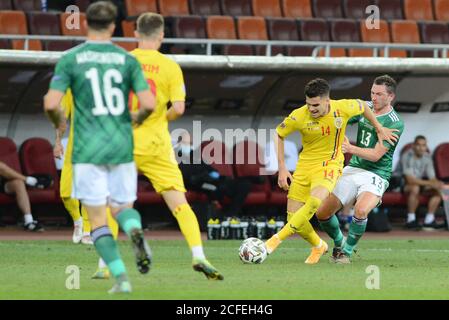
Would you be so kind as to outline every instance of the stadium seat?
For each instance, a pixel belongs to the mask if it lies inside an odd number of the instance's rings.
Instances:
[[[418,0],[420,1],[412,0],[404,0],[404,13],[405,19],[410,20],[434,20],[431,0]]]
[[[443,21],[449,21],[449,0],[434,0],[434,11],[436,20]]]
[[[200,16],[195,16],[184,16],[172,17],[172,34],[174,38],[200,38],[202,39],[207,38],[205,24],[204,19]],[[193,44],[194,45],[182,44],[176,44],[170,47],[170,52],[174,54],[193,54],[197,53],[200,54],[204,54],[206,50],[205,45]]]
[[[207,32],[208,38],[213,39],[237,39],[237,34],[233,17],[227,16],[208,16],[207,19]],[[253,55],[254,53],[252,46],[248,45],[226,45],[218,47],[214,45],[214,48],[220,48],[217,50],[220,54],[231,55]]]
[[[302,41],[315,41],[330,42],[329,27],[326,21],[327,20],[315,18],[317,19],[303,19],[299,21],[299,31],[300,37]],[[339,48],[331,49],[330,55],[333,57],[339,57],[346,56],[345,49]],[[298,54],[302,51],[307,50],[306,52],[311,52],[307,55],[313,54],[312,53],[313,48],[298,48],[295,50]],[[324,49],[321,49],[319,54],[321,57],[324,53]]]
[[[0,137],[0,161],[4,163],[16,171],[21,172],[20,164],[16,146],[14,142],[10,138],[4,137]],[[7,204],[14,203],[15,201],[14,197],[9,196],[1,192],[0,193],[0,204]]]
[[[254,16],[267,17],[282,17],[281,8],[279,2],[279,0],[252,0],[252,4],[253,12]]]
[[[87,30],[84,24],[85,20],[86,22],[86,17],[85,13],[80,13],[79,16],[79,28],[77,28],[69,29],[66,22],[69,22],[69,24],[74,23],[71,19],[67,21],[67,17],[68,19],[70,17],[70,13],[61,13],[60,18],[60,26],[62,34],[62,35],[69,36],[86,36],[87,34]]]
[[[265,19],[261,17],[237,17],[237,27],[239,39],[250,40],[268,40],[268,36],[267,31]],[[257,55],[265,55],[266,48],[263,46],[256,46],[255,49]]]
[[[121,22],[124,37],[128,37],[133,38],[135,37],[134,32],[136,28],[136,21],[132,20],[123,20],[122,23]]]
[[[312,6],[314,17],[327,19],[330,18],[343,18],[343,15],[341,5],[341,1],[339,0],[311,0],[312,2]]]
[[[437,178],[446,182],[449,182],[449,143],[443,143],[439,145],[438,145],[434,151],[433,157],[434,159],[435,173]]]
[[[0,2],[0,10],[13,10],[13,6],[12,5],[11,0],[3,0],[1,1]]]
[[[157,1],[155,0],[125,0],[126,11],[127,13],[127,17],[136,17],[143,13],[150,12],[158,12],[157,7]]]
[[[424,22],[419,24],[422,43],[441,44],[449,44],[449,33],[448,24],[441,22]]]
[[[0,49],[12,49],[12,46],[10,41],[6,39],[0,39]]]
[[[28,22],[28,26],[30,34],[37,35],[61,35],[60,21],[59,14],[43,12],[28,12],[27,15]]]
[[[222,11],[224,15],[235,16],[252,16],[253,14],[250,0],[219,0],[221,1],[221,5]]]
[[[418,27],[416,21],[410,20],[394,20],[390,23],[392,42],[397,43],[420,44],[420,39]],[[432,57],[434,52],[430,51],[412,51],[409,55],[413,57]]]
[[[191,13],[194,15],[208,15],[206,16],[215,15],[222,15],[219,0],[189,0],[190,8]]]
[[[384,20],[380,20],[380,29],[372,28],[374,29],[368,29],[366,25],[364,20],[360,21],[361,38],[363,42],[382,43],[391,43],[388,23]],[[349,53],[351,57],[369,57],[373,56],[373,49],[350,49]],[[407,57],[407,54],[405,50],[390,50],[389,57]],[[383,50],[379,50],[379,56],[384,56]]]
[[[28,11],[41,11],[42,9],[42,7],[41,0],[13,0],[13,3],[15,10]]]
[[[210,165],[215,169],[223,176],[233,177],[234,176],[232,164],[232,157],[228,149],[224,143],[220,141],[214,140],[212,141],[202,141],[201,146],[202,158],[204,162]]]
[[[275,19],[267,19],[267,25],[268,33],[270,40],[285,41],[299,41],[299,37],[298,33],[297,24],[294,19],[282,18]],[[272,56],[280,53],[283,54],[287,53],[288,49],[283,46],[274,46],[271,48]],[[291,49],[295,47],[287,47]]]
[[[311,0],[281,0],[282,9],[284,17],[295,18],[311,18],[313,17],[312,12],[310,1]]]
[[[164,16],[186,15],[189,15],[189,11],[188,4],[186,0],[158,0],[160,13]]]
[[[368,16],[365,11],[368,6],[372,5],[376,5],[376,1],[374,0],[343,0],[343,11],[346,18],[353,19],[364,19]]]
[[[401,0],[377,0],[377,4],[380,10],[381,16],[382,19],[387,20],[394,20],[392,19],[400,20],[404,19]]]
[[[50,175],[53,180],[53,184],[48,188],[40,190],[41,189],[33,189],[29,190],[29,195],[31,203],[58,203],[61,201],[59,195],[59,180],[53,154],[53,148],[48,140],[41,138],[30,138],[23,142],[19,152],[22,171],[25,175],[46,174]]]
[[[332,41],[337,42],[361,42],[359,24],[357,21],[349,19],[333,19],[329,20],[330,30],[330,36]]]
[[[0,34],[21,35],[28,35],[27,25],[27,21],[24,12],[20,11],[0,11]],[[42,50],[42,43],[38,40],[30,40],[28,50]],[[24,49],[25,44],[25,40],[12,40],[12,49],[19,50]]]
[[[247,177],[253,180],[258,180],[257,183],[253,183],[251,191],[247,196],[245,204],[248,205],[263,205],[267,204],[270,187],[268,180],[265,176],[261,176],[261,170],[264,166],[260,161],[263,157],[263,150],[256,142],[250,141],[242,141],[233,146],[233,158],[235,177]]]

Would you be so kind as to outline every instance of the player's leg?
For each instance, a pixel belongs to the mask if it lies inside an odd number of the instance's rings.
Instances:
[[[81,206],[81,214],[83,222],[82,226],[83,226],[82,232],[82,236],[81,243],[86,244],[93,244],[91,238],[90,234],[91,232],[91,227],[88,216],[87,212],[83,206]]]
[[[39,222],[34,220],[31,211],[31,207],[30,202],[26,188],[25,184],[22,180],[16,179],[7,181],[4,185],[4,190],[6,194],[15,195],[17,204],[24,217],[24,226],[25,230],[32,231],[42,231],[44,230],[42,226]]]
[[[137,197],[137,170],[134,162],[122,164],[113,166],[109,173],[108,186],[110,193],[110,199],[109,203],[112,215],[117,221],[120,227],[127,235],[131,241],[136,259],[137,267],[140,273],[146,273],[150,270],[151,258],[151,251],[144,237],[144,233],[142,228],[141,217],[138,211],[133,208],[133,204]]]
[[[290,227],[288,224],[289,220],[290,221],[294,214],[296,212],[302,207],[304,206],[304,202],[296,200],[292,198],[288,198],[287,201],[287,224],[281,229],[279,233],[276,234],[275,234],[269,239],[265,242],[268,254],[270,254],[275,251],[282,241],[286,239],[284,237],[288,237],[288,231]],[[281,239],[279,234],[283,229],[287,230],[283,232],[283,238],[284,239]]]
[[[111,289],[110,293],[123,292],[131,292],[131,287],[128,280],[125,266],[121,258],[116,241],[113,238],[111,231],[107,225],[106,209],[107,201],[109,194],[108,185],[109,173],[107,167],[87,164],[74,164],[73,187],[73,197],[79,199],[87,211],[92,230],[91,235],[97,252],[107,265],[113,276],[116,280],[116,285]]]
[[[316,214],[321,227],[328,235],[334,242],[334,248],[340,248],[344,239],[343,234],[340,229],[338,218],[336,217],[335,213],[343,207],[340,201],[333,192],[322,204],[318,210]]]

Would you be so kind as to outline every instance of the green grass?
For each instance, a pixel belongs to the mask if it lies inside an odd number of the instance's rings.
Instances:
[[[67,241],[0,241],[0,299],[109,299],[113,298],[150,299],[301,299],[449,299],[449,248],[447,240],[363,240],[360,246],[359,255],[351,265],[336,265],[329,263],[327,255],[318,265],[308,266],[303,263],[309,252],[306,243],[298,238],[284,242],[280,248],[261,265],[245,265],[240,262],[237,252],[240,241],[207,241],[206,252],[209,258],[224,274],[225,280],[221,282],[207,281],[204,276],[192,270],[190,253],[184,241],[179,240],[161,241],[154,240],[149,242],[153,249],[154,261],[153,268],[147,276],[138,274],[128,242],[120,242],[120,248],[129,272],[134,291],[129,297],[111,297],[106,292],[113,284],[113,280],[91,280],[90,276],[96,268],[97,256],[92,246],[74,245]],[[68,265],[77,265],[80,269],[80,290],[67,290],[65,284],[68,276],[65,272]],[[380,273],[380,290],[370,290],[365,287],[367,276],[366,268],[371,265],[379,266]]]

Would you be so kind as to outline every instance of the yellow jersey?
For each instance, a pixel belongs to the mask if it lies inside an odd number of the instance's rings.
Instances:
[[[320,165],[329,161],[343,161],[344,157],[341,151],[341,146],[343,141],[348,120],[354,116],[361,115],[364,111],[364,105],[360,100],[350,99],[344,99],[342,100],[330,100],[330,110],[328,114],[318,118],[313,118],[310,113],[306,105],[293,111],[276,129],[279,136],[284,138],[294,131],[299,131],[302,137],[302,143],[303,149],[297,161]]]
[[[186,93],[182,71],[178,63],[167,57],[156,50],[151,50],[135,49],[131,53],[139,62],[142,66],[143,71],[153,93],[156,97],[156,107],[152,114],[139,126],[134,129],[134,154],[139,155],[145,155],[154,152],[155,148],[165,150],[172,148],[170,134],[168,128],[168,121],[166,115],[168,102],[185,101]],[[139,107],[137,98],[133,93],[131,96],[131,111],[137,111]]]

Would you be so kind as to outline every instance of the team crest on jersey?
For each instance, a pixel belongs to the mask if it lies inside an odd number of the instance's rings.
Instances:
[[[343,125],[343,121],[342,117],[336,117],[334,122],[337,129],[340,129]]]

